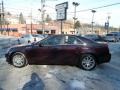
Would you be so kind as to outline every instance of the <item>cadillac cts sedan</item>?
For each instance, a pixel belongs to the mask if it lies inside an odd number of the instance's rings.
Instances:
[[[50,36],[38,42],[27,45],[20,45],[12,47],[7,51],[6,55],[5,55],[7,60],[6,61],[10,64],[11,64],[16,67],[20,68],[25,66],[29,64],[30,65],[74,65],[79,67],[85,70],[91,70],[95,68],[96,66],[97,65],[102,63],[109,62],[111,58],[111,55],[109,51],[108,45],[104,44],[99,44],[95,42],[80,36],[70,35],[52,35],[54,36]]]

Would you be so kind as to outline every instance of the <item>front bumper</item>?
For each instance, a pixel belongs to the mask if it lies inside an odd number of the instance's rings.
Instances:
[[[11,59],[8,53],[6,55],[5,53],[6,61],[9,65],[10,64],[12,63]]]

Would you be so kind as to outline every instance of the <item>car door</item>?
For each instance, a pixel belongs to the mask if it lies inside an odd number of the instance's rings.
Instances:
[[[57,63],[59,64],[66,65],[70,64],[68,65],[73,65],[77,63],[79,57],[78,56],[79,53],[81,49],[81,45],[79,45],[83,43],[81,42],[74,36],[72,36],[68,35],[67,37],[67,35],[63,38],[65,38],[64,42],[65,40],[64,45],[60,45],[58,49],[59,53],[57,53],[58,58],[57,56]]]
[[[31,48],[27,50],[27,54],[31,57],[28,58],[31,58],[31,63],[42,64],[57,64],[55,62],[57,51],[58,53],[58,49],[59,45],[57,44],[59,44],[61,39],[60,36],[54,36],[49,38],[48,38],[39,42]]]
[[[50,54],[50,50],[49,46],[42,46],[36,45],[35,47],[35,45],[31,48],[26,49],[26,53],[29,60],[29,63],[32,64],[44,64],[48,58],[49,52]]]

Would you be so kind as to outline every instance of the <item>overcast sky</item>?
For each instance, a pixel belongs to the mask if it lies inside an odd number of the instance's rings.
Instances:
[[[78,11],[91,8],[107,5],[116,3],[120,3],[120,0],[46,0],[46,13],[47,13],[53,18],[51,19],[56,19],[56,16],[55,5],[61,3],[68,1],[69,5],[68,10],[67,9],[68,14],[67,19],[72,19],[74,14],[75,13],[69,13],[74,11],[74,8],[72,4],[73,1],[78,2],[80,4],[77,8],[77,11]],[[41,6],[41,0],[4,0],[5,8],[6,11],[10,11],[11,13],[18,14],[21,12],[23,12],[24,16],[27,17],[30,15],[31,10],[32,8],[32,13],[33,17],[36,17],[34,18],[39,19],[40,17],[40,12],[38,10]],[[104,25],[105,21],[107,20],[107,16],[109,15],[111,16],[110,21],[110,26],[119,27],[120,27],[120,4],[118,5],[116,5],[104,8],[98,9],[96,11],[94,19],[95,23],[98,24]],[[77,12],[77,17],[80,21],[80,22],[87,23],[91,23],[92,15],[91,11],[87,11],[85,12]]]

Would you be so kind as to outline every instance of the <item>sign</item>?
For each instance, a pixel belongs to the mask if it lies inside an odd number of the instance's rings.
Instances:
[[[105,22],[105,29],[108,29],[109,27],[109,22]]]
[[[63,2],[65,3],[57,4],[55,8],[56,8],[57,14],[57,20],[66,20],[67,16],[68,3],[69,2]]]

